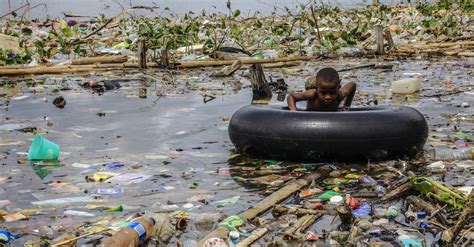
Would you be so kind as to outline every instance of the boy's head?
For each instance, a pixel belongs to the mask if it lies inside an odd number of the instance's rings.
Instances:
[[[317,72],[316,79],[316,89],[318,96],[322,103],[330,104],[337,99],[339,88],[340,90],[341,84],[340,86],[341,81],[338,74],[336,70],[332,68],[324,68]]]

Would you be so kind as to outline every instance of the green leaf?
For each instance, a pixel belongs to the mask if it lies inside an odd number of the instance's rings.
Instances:
[[[149,26],[143,23],[140,23],[138,27],[138,32],[139,36],[145,36],[150,34],[152,30],[149,27]]]
[[[65,36],[69,38],[73,36],[73,31],[69,28],[65,28],[61,30]]]
[[[23,28],[22,27],[21,33],[22,31],[22,34],[27,36],[31,36],[32,32],[33,31],[29,28],[25,28],[27,27]]]
[[[15,11],[12,11],[11,14],[14,18],[18,16],[17,15]]]
[[[238,9],[233,12],[233,16],[234,18],[238,17],[241,13],[242,12]]]

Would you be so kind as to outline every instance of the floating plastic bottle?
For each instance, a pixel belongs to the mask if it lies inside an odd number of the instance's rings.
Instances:
[[[386,214],[387,218],[390,220],[394,220],[398,215],[399,211],[398,207],[394,206],[390,206],[387,210],[385,214]]]
[[[474,149],[470,147],[466,148],[459,149],[437,148],[432,148],[426,151],[425,154],[426,155],[428,159],[441,161],[458,160],[473,160],[474,154]]]
[[[152,218],[148,218],[142,217],[129,224],[127,227],[121,230],[108,239],[104,240],[100,246],[103,247],[113,246],[116,247],[127,247],[138,246],[150,238],[153,231],[153,227],[156,221]]]
[[[402,79],[395,81],[392,82],[391,87],[393,93],[402,94],[409,94],[414,93],[420,90],[421,84],[421,79],[419,78],[404,78],[406,79]]]

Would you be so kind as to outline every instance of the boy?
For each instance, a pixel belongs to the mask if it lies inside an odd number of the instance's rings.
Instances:
[[[307,91],[300,93],[294,93],[288,96],[287,99],[288,106],[291,111],[297,111],[296,102],[300,101],[307,100],[307,111],[334,111],[349,109],[355,94],[356,88],[356,84],[352,82],[345,84],[341,89],[341,81],[337,72],[337,71],[332,68],[323,68],[316,75],[315,85],[307,87]],[[345,99],[344,106],[339,109],[339,105]]]

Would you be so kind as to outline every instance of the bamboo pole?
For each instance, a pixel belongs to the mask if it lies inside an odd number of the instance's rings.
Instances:
[[[88,57],[72,60],[71,64],[74,65],[87,65],[99,63],[102,64],[106,64],[123,63],[128,61],[128,57],[126,56],[102,56],[100,57]]]
[[[289,214],[293,214],[299,216],[301,216],[309,214],[319,214],[321,213],[325,215],[335,215],[336,213],[335,211],[331,210],[317,210],[301,208],[283,206],[281,205],[277,205],[273,208],[273,212],[274,212],[278,215]]]
[[[457,42],[453,42],[437,43],[421,45],[402,45],[397,47],[397,50],[410,49],[410,50],[415,49],[420,49],[439,48],[445,48],[459,45],[460,46],[474,46],[474,41],[459,41]]]
[[[256,241],[264,236],[269,230],[266,228],[261,228],[253,231],[250,236],[249,236],[245,239],[239,242],[235,247],[247,247],[249,246]]]
[[[284,231],[282,235],[286,238],[289,239],[293,239],[297,237],[297,234],[303,231],[310,226],[318,219],[324,214],[320,213],[319,214],[315,214],[305,215],[300,218],[290,227]]]
[[[292,182],[280,189],[263,200],[256,204],[251,208],[238,215],[245,220],[251,220],[259,215],[263,214],[275,205],[286,199],[296,192],[310,184],[314,180],[322,179],[328,175],[330,171],[330,169],[326,167],[321,167],[314,173],[308,174],[303,177]],[[227,238],[229,231],[226,227],[219,226],[205,237],[198,242],[197,246],[204,246],[206,240],[215,237],[223,239]]]
[[[84,72],[97,71],[130,68],[138,68],[138,64],[130,64],[126,63],[124,64],[107,64],[85,65],[79,65],[57,66],[49,67],[43,66],[21,69],[0,69],[0,76],[18,76],[28,75],[51,74],[76,73]]]
[[[78,73],[83,72],[107,70],[125,69],[127,68],[138,69],[138,63],[119,63],[117,64],[104,64],[82,65],[47,66],[35,66],[31,67],[25,66],[21,66],[17,67],[11,66],[4,68],[0,66],[0,76],[19,76],[30,75],[53,74]],[[293,61],[303,61],[317,58],[312,56],[299,56],[297,57],[276,58],[270,59],[251,59],[241,60],[243,64],[269,64],[278,63],[278,66],[282,66],[281,62],[285,62],[289,66],[293,66]],[[215,61],[188,61],[176,64],[183,68],[194,68],[212,66],[219,66],[230,65],[238,60]],[[156,63],[148,63],[148,67],[156,67]]]
[[[311,60],[317,58],[316,56],[295,56],[293,57],[276,58],[266,59],[242,59],[242,64],[255,64],[272,63],[281,62],[300,61],[304,61]],[[226,60],[222,61],[208,60],[196,61],[183,61],[176,64],[178,67],[185,68],[209,67],[214,66],[221,66],[234,64],[235,60]]]

